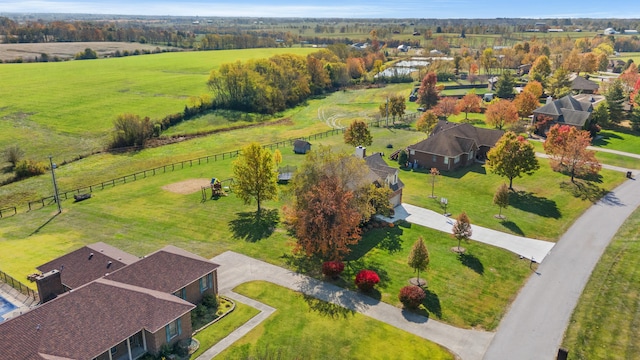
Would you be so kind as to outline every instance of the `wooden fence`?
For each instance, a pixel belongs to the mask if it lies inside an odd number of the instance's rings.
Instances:
[[[60,201],[69,199],[78,194],[91,193],[97,190],[101,190],[107,187],[113,187],[119,184],[123,184],[159,174],[163,174],[169,171],[173,171],[183,169],[187,166],[190,167],[220,160],[224,160],[236,157],[241,153],[240,149],[231,151],[173,163],[145,170],[115,178],[95,184],[81,187],[59,193]],[[302,140],[311,141],[345,133],[345,128],[336,128],[320,133],[318,133],[305,137],[290,139],[274,143],[263,145],[263,148],[268,148],[272,150],[282,147],[292,146],[296,140]],[[53,195],[36,200],[27,202],[28,211],[42,208],[55,203],[55,197]],[[408,123],[417,119],[419,113],[407,113],[395,121],[398,122]],[[5,214],[11,212],[13,216],[18,213],[17,207],[7,207],[0,210],[0,219]],[[368,125],[378,127],[388,123],[387,119],[380,119],[370,121]]]
[[[109,187],[113,187],[120,184],[124,184],[146,178],[146,177],[182,169],[196,165],[206,164],[212,162],[229,159],[236,157],[241,153],[240,149],[227,152],[205,156],[199,158],[181,161],[145,170],[115,178],[95,184],[59,192],[60,201],[67,200],[77,194],[89,193]],[[286,140],[274,143],[263,145],[263,148],[276,149],[282,147],[292,146],[295,141],[299,139],[310,141],[324,138],[344,133],[345,129],[334,129],[304,137]],[[27,202],[28,211],[36,210],[55,203],[55,196],[51,195],[40,199]],[[10,210],[12,216],[18,213],[17,207],[9,207],[0,210],[6,214]]]

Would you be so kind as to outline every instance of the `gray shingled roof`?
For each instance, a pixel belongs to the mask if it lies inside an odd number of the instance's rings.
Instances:
[[[468,153],[472,150],[476,150],[481,146],[493,147],[504,133],[502,130],[498,130],[477,128],[469,124],[463,124],[451,123],[444,121],[440,121],[436,126],[431,136],[425,140],[410,146],[408,148],[413,150],[442,156],[453,157]]]
[[[195,306],[173,295],[103,279],[99,279],[66,293],[24,314],[1,323],[2,345],[1,351],[3,359],[39,360],[44,359],[90,359],[96,357],[143,329],[153,333],[161,330],[164,326],[192,310]]]
[[[584,126],[593,108],[592,103],[588,102],[582,102],[577,100],[571,96],[567,96],[553,101],[535,110],[534,114],[550,115],[557,119],[557,123],[564,123],[580,127]]]
[[[69,288],[73,289],[90,282],[103,276],[108,272],[112,272],[138,260],[139,258],[102,242],[98,242],[83,247],[44,264],[36,268],[44,273],[56,269],[60,271],[62,283]]]
[[[572,85],[572,90],[579,90],[577,91],[584,90],[595,91],[599,89],[599,85],[597,83],[580,76],[576,76],[574,80],[573,78]]]

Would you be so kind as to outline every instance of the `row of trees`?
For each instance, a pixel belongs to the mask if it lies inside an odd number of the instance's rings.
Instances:
[[[360,78],[376,64],[381,64],[384,60],[384,55],[379,53],[360,53],[360,57],[356,57],[344,46],[337,46],[329,49],[323,49],[306,57],[292,54],[277,55],[267,59],[252,60],[244,63],[239,62],[222,64],[219,69],[212,71],[207,83],[213,94],[213,102],[216,107],[242,111],[271,114],[299,104],[313,94],[319,94],[346,86],[351,80]]]

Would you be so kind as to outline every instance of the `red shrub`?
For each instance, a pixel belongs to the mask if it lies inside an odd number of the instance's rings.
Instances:
[[[362,291],[368,291],[372,289],[378,282],[379,284],[380,279],[376,272],[371,270],[362,270],[356,275],[355,282],[356,286]]]
[[[344,263],[340,261],[327,261],[323,263],[322,268],[322,274],[328,277],[334,278],[338,276],[344,271],[344,267],[345,267]]]
[[[405,307],[410,308],[417,308],[422,302],[426,298],[426,294],[424,290],[418,286],[413,285],[409,285],[402,288],[399,294],[399,299]]]

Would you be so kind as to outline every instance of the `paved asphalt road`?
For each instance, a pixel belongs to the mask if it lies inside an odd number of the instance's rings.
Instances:
[[[591,273],[610,241],[624,221],[640,204],[640,180],[628,180],[585,212],[569,229],[561,238],[551,252],[523,288],[502,321],[493,340],[484,356],[484,360],[516,359],[521,360],[531,359],[540,360],[555,359],[571,315]]]

